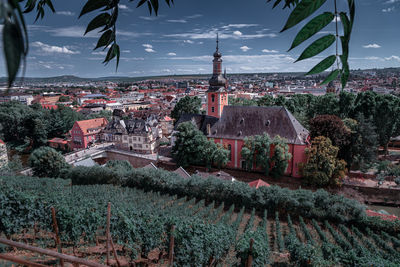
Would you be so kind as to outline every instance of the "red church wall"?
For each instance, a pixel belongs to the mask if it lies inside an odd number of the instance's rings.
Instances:
[[[299,164],[305,162],[306,162],[306,157],[304,151],[307,146],[305,145],[297,145],[289,144],[289,151],[292,155],[292,157],[289,161],[288,167],[285,173],[288,176],[299,178],[301,177],[299,169]],[[228,149],[229,145],[231,145],[231,160],[227,164],[226,168],[235,168],[240,169],[242,168],[241,159],[241,151],[245,142],[243,140],[223,139],[219,138],[214,140],[214,142],[223,145],[225,149]],[[235,145],[237,145],[237,153],[235,153]],[[273,146],[271,149],[271,155],[273,152]]]

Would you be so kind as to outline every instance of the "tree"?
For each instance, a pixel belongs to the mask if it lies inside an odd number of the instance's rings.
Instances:
[[[330,139],[333,145],[339,147],[339,157],[344,159],[345,150],[346,146],[350,143],[350,130],[348,129],[340,118],[334,115],[320,115],[311,120],[309,124],[310,126],[310,137],[313,138],[320,136],[324,136]]]
[[[343,120],[347,128],[351,130],[350,142],[346,149],[345,159],[350,170],[353,166],[356,169],[366,170],[373,163],[377,160],[378,145],[377,136],[375,128],[369,119],[367,121],[361,113],[357,118],[357,120],[349,119]]]
[[[209,170],[213,164],[217,165],[220,168],[228,163],[229,151],[225,149],[220,145],[215,144],[212,140],[207,140],[206,136],[201,131],[197,130],[191,122],[180,123],[177,129],[179,131],[175,134],[176,140],[175,144],[172,150],[172,155],[179,166],[186,167],[190,165],[205,165]]]
[[[330,185],[340,185],[342,180],[345,176],[345,172],[346,162],[343,160],[338,160],[337,155],[340,148],[333,146],[331,141],[328,137],[320,136],[313,139],[311,147],[306,149],[305,152],[307,156],[307,162],[300,167],[305,183],[322,187]]]
[[[59,177],[63,170],[68,169],[69,165],[66,162],[64,157],[57,151],[50,147],[41,147],[34,150],[27,161],[32,168],[34,175],[40,177]]]
[[[184,114],[200,114],[201,104],[201,99],[196,96],[194,97],[186,96],[179,100],[179,101],[175,106],[172,112],[171,113],[171,117],[177,121],[178,121],[181,115]]]
[[[258,135],[244,138],[244,145],[242,149],[241,154],[242,158],[246,161],[246,169],[251,171],[254,167],[257,168],[261,168],[267,176],[271,175],[274,177],[278,177],[283,175],[288,167],[288,163],[291,157],[287,143],[281,137],[277,136],[272,140],[268,134],[264,133],[263,135]],[[271,149],[273,151],[271,154]]]

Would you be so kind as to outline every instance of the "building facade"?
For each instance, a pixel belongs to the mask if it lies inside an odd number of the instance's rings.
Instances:
[[[7,166],[8,162],[8,157],[6,144],[0,139],[0,168]]]
[[[71,145],[73,150],[83,149],[87,148],[90,144],[94,144],[100,140],[100,133],[106,126],[108,122],[105,118],[99,118],[95,119],[80,121],[76,121],[73,126],[70,132],[71,134]]]
[[[217,48],[214,54],[213,67],[213,74],[209,82],[210,83],[207,95],[206,115],[198,115],[184,114],[178,121],[176,126],[183,122],[190,121],[210,139],[219,144],[230,151],[230,157],[227,167],[245,169],[245,160],[242,158],[241,153],[244,143],[245,138],[266,133],[272,138],[279,136],[286,140],[292,157],[289,162],[285,175],[296,177],[301,177],[299,169],[300,163],[304,163],[306,159],[304,151],[308,144],[308,139],[309,133],[285,107],[232,106],[228,106],[228,97],[227,88],[228,82],[226,74],[222,75],[222,56],[219,50],[217,38]]]

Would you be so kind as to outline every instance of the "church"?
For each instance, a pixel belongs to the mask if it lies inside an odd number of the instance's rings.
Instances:
[[[206,115],[185,114],[181,116],[176,125],[188,121],[192,121],[196,127],[200,130],[210,139],[217,143],[221,144],[230,151],[230,159],[226,167],[229,168],[237,168],[241,169],[245,167],[245,162],[241,157],[241,152],[245,138],[266,133],[272,138],[278,135],[286,139],[292,156],[285,174],[294,177],[301,177],[299,169],[299,164],[306,161],[306,157],[304,151],[308,144],[307,140],[309,133],[285,107],[229,106],[228,100],[228,82],[226,74],[222,74],[222,55],[219,51],[219,42],[217,36],[217,46],[213,61],[213,74],[209,82],[209,90],[206,92],[207,96]]]

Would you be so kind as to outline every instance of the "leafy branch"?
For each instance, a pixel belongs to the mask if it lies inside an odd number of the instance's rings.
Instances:
[[[339,12],[337,9],[337,0],[334,0],[334,12],[325,12],[313,18],[299,31],[291,45],[289,51],[298,46],[319,32],[334,20],[335,22],[335,34],[327,34],[311,43],[302,53],[296,62],[313,57],[319,54],[336,43],[336,53],[325,58],[312,68],[306,75],[311,75],[323,72],[334,65],[336,61],[336,66],[321,84],[326,84],[334,80],[340,76],[342,88],[346,86],[349,76],[349,66],[348,62],[349,50],[349,44],[354,22],[355,10],[355,0],[347,0],[348,6],[348,12]],[[284,7],[293,8],[286,23],[281,32],[283,32],[297,25],[301,22],[308,18],[313,14],[327,2],[327,0],[285,0]],[[338,27],[339,17],[343,28],[343,35],[340,36]],[[274,7],[280,4],[283,0],[275,0]],[[342,49],[341,54],[339,54],[339,41]],[[266,1],[271,2],[271,0]]]

